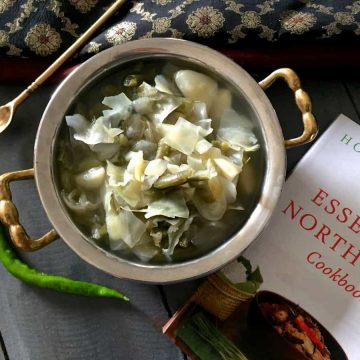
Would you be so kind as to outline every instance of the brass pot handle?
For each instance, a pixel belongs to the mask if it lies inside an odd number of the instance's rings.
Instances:
[[[34,177],[34,169],[29,169],[18,171],[6,173],[0,176],[0,221],[5,225],[9,232],[9,235],[13,243],[16,248],[25,251],[35,251],[45,246],[55,240],[58,236],[54,229],[51,230],[43,236],[37,239],[31,239],[19,221],[19,215],[16,207],[12,200],[12,196],[10,186],[9,187],[10,182],[14,181],[30,179]]]
[[[290,148],[305,144],[312,141],[316,136],[318,132],[318,128],[316,120],[312,112],[312,104],[309,95],[302,89],[300,80],[297,74],[291,68],[282,68],[275,71],[258,83],[264,91],[268,88],[279,78],[283,79],[294,93],[297,106],[302,114],[302,119],[304,127],[304,130],[301,136],[291,139],[285,141],[285,147]]]

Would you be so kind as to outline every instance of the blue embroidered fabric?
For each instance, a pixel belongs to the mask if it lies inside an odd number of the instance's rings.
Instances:
[[[318,0],[210,0],[145,0],[141,1],[129,1],[81,51],[78,55],[83,58],[115,45],[134,39],[153,37],[168,37],[183,38],[216,47],[237,49],[243,46],[251,47],[292,45],[322,42],[349,42],[357,47],[360,37],[360,1],[344,0],[340,1]],[[56,57],[73,42],[88,27],[95,21],[113,1],[105,0],[0,0],[0,55],[31,57]]]

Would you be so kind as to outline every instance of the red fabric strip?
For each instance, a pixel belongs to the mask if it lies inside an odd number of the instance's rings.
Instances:
[[[345,47],[341,48],[332,46],[323,47],[314,46],[310,47],[302,47],[286,49],[282,48],[252,49],[218,49],[219,51],[228,56],[245,68],[249,70],[273,70],[280,67],[291,67],[298,70],[323,71],[328,72],[335,69],[337,74],[344,75],[354,70],[359,70],[360,66],[360,49],[353,47]],[[52,63],[48,60],[13,58],[0,58],[0,82],[5,83],[28,83],[32,81]],[[49,79],[49,83],[57,83],[64,79],[68,74],[76,68],[80,64],[72,64],[60,69],[56,74]]]

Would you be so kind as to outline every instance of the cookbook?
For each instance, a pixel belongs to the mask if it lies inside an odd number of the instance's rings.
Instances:
[[[208,360],[253,359],[265,360],[269,359],[360,360],[360,126],[345,116],[341,115],[317,141],[299,163],[286,182],[278,204],[270,223],[261,236],[236,260],[217,273],[209,276],[187,303],[164,325],[163,330],[191,359]]]

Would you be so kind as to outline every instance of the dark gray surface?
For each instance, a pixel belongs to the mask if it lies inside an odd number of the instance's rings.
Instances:
[[[61,360],[96,359],[176,360],[184,357],[157,330],[168,317],[167,308],[172,312],[189,297],[201,280],[162,287],[166,297],[165,302],[161,295],[160,288],[117,279],[98,271],[81,260],[61,240],[38,252],[30,254],[21,254],[30,264],[50,273],[69,276],[73,278],[97,282],[114,287],[127,294],[131,299],[131,305],[117,301],[101,299],[91,299],[59,294],[27,286],[10,276],[0,267],[1,288],[0,293],[0,328],[10,360],[40,360],[57,359]],[[14,122],[5,134],[0,135],[0,173],[7,171],[32,167],[32,148],[38,121],[52,89],[48,87],[40,90],[20,108],[15,117]],[[338,81],[312,79],[304,82],[304,88],[308,90],[313,100],[315,113],[322,133],[341,112],[359,123],[360,105],[360,82],[352,81],[345,84]],[[48,230],[50,226],[42,209],[33,182],[29,181],[14,185],[15,199],[21,211],[21,219],[34,237]],[[267,92],[277,112],[286,137],[296,136],[301,130],[300,117],[293,102],[293,96],[284,84],[277,84]],[[311,145],[288,151],[288,166],[289,172]],[[0,86],[0,104],[11,98],[22,88],[13,86]],[[0,360],[3,356],[0,350]]]

